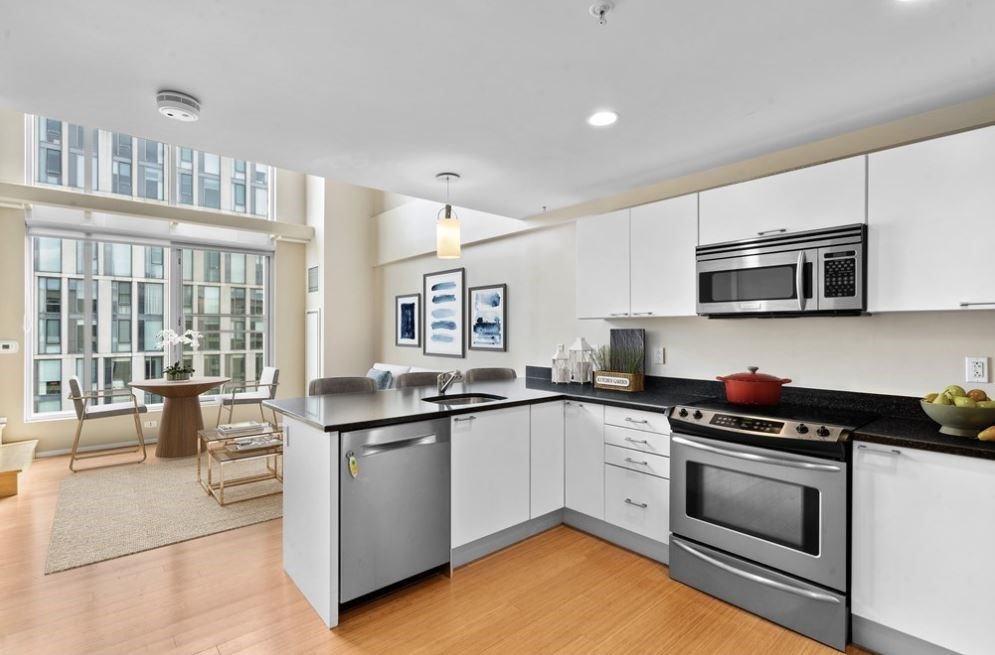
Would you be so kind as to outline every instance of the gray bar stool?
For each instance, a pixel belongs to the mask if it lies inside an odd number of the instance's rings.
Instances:
[[[329,377],[327,378],[320,378],[310,381],[308,388],[308,395],[311,396],[346,393],[376,392],[376,384],[371,378],[365,377]]]
[[[473,368],[467,370],[464,374],[464,379],[466,383],[493,381],[513,380],[517,378],[516,370],[509,368]]]
[[[414,387],[433,386],[437,385],[439,372],[432,371],[426,372],[411,372],[398,375],[395,381],[395,388],[401,389],[402,388]]]

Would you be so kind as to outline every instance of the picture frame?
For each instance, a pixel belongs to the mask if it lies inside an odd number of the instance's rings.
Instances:
[[[399,295],[395,296],[395,345],[399,347],[422,347],[422,293],[417,293]]]
[[[466,353],[465,329],[466,303],[465,268],[459,268],[423,274],[423,328],[425,333],[423,341],[423,354],[444,357],[464,358]]]
[[[484,285],[468,289],[469,309],[468,322],[469,348],[473,350],[482,350],[506,352],[508,344],[507,304],[508,300],[507,284]]]

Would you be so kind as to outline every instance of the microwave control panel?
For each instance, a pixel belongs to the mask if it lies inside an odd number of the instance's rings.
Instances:
[[[852,297],[856,296],[856,252],[852,250],[827,253],[824,258],[823,277],[824,297],[829,298]]]

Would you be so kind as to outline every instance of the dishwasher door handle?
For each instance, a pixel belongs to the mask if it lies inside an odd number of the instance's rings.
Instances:
[[[363,456],[369,456],[415,446],[439,443],[437,434],[429,434],[390,442],[367,444],[362,446]]]

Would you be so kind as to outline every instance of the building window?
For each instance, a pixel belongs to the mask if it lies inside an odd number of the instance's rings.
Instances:
[[[208,153],[200,152],[199,163],[198,187],[199,205],[208,208],[220,209],[221,205],[220,192],[221,169],[219,156]]]
[[[112,193],[129,196],[133,196],[132,187],[132,137],[127,135],[115,133],[112,136],[112,168],[111,189]]]
[[[92,151],[92,190],[173,205],[185,205],[271,218],[270,202],[274,194],[274,169],[264,164],[229,158],[184,147],[173,146],[154,140],[75,125],[48,117],[38,116],[32,118],[30,130],[33,146],[26,154],[28,170],[32,170],[35,183],[84,189],[86,147]]]
[[[204,281],[209,282],[221,282],[221,253],[217,251],[206,251],[203,253],[204,267]]]
[[[267,284],[255,284],[255,266],[266,267],[267,256],[214,250],[181,250],[183,277],[171,278],[168,263],[177,253],[166,244],[139,245],[31,236],[27,251],[32,257],[33,276],[28,296],[35,322],[31,352],[26,364],[33,391],[25,409],[34,416],[73,411],[72,403],[67,399],[69,375],[78,375],[85,389],[125,388],[134,376],[161,377],[163,367],[175,361],[172,353],[161,354],[155,347],[156,334],[178,317],[205,334],[197,351],[184,350],[181,357],[195,368],[198,375],[226,375],[240,380],[259,373],[265,360],[269,319],[263,312]],[[139,396],[148,404],[163,400],[152,395]],[[229,280],[248,278],[244,284],[232,285]]]

